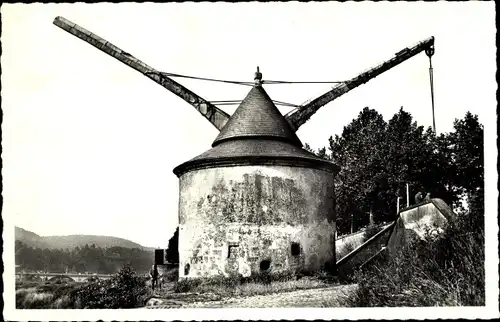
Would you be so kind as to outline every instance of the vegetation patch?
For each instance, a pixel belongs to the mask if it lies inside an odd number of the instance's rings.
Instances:
[[[150,289],[146,287],[146,278],[137,275],[129,265],[125,265],[120,271],[111,278],[107,280],[98,280],[82,284],[78,283],[52,283],[48,282],[35,284],[34,282],[20,283],[16,284],[16,308],[21,309],[66,309],[70,308],[81,309],[96,309],[103,308],[112,309],[142,307],[152,295]]]
[[[177,282],[174,287],[174,291],[178,293],[211,293],[221,297],[233,297],[248,296],[270,294],[303,289],[320,288],[330,286],[327,282],[322,280],[318,277],[307,277],[299,278],[295,275],[286,273],[287,274],[278,274],[272,275],[263,274],[252,276],[248,278],[234,277],[189,278]]]

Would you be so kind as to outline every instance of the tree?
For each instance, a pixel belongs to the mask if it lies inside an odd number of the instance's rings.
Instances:
[[[167,255],[167,261],[171,263],[178,263],[179,261],[178,243],[179,233],[179,228],[178,226],[173,236],[170,239],[168,244]]]
[[[455,120],[455,132],[436,136],[432,130],[418,125],[409,113],[401,109],[386,123],[378,112],[366,107],[351,123],[344,127],[342,135],[329,138],[330,159],[342,168],[336,178],[337,227],[340,233],[349,232],[352,214],[357,226],[368,224],[368,211],[373,213],[375,222],[390,221],[395,218],[397,197],[404,197],[406,193],[406,184],[410,184],[410,192],[412,197],[419,191],[430,192],[432,197],[440,198],[451,205],[456,202],[461,191],[475,192],[480,200],[483,177],[482,162],[482,128],[475,117],[469,114],[462,120]],[[327,154],[320,150],[320,154]]]
[[[484,181],[484,134],[483,126],[479,123],[477,115],[473,115],[468,111],[462,120],[455,119],[454,124],[454,132],[450,134],[450,141],[452,148],[453,161],[456,167],[455,185],[459,186],[464,193],[474,194],[478,189],[483,189]]]
[[[366,107],[350,124],[345,127],[341,136],[336,135],[334,140],[331,136],[329,140],[330,159],[342,168],[336,177],[336,195],[337,227],[342,234],[350,230],[350,214],[356,213],[355,219],[363,221],[368,219],[367,215],[359,215],[369,211],[377,195],[377,189],[384,184],[384,159],[385,155],[384,146],[385,129],[387,125],[382,116],[374,110]]]

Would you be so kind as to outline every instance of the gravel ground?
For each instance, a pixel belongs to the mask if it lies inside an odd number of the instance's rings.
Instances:
[[[158,298],[153,298],[148,301],[147,308],[155,309],[178,308],[265,308],[276,307],[280,308],[291,307],[338,307],[343,306],[343,301],[356,287],[355,283],[348,285],[340,285],[316,289],[301,290],[286,292],[275,294],[259,295],[244,297],[221,299],[223,300],[211,300],[210,294],[200,294],[198,295],[193,294],[190,300]],[[196,296],[200,297],[195,300]]]

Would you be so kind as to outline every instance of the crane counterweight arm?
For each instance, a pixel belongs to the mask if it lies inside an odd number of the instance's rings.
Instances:
[[[348,81],[339,84],[329,91],[306,104],[296,108],[284,116],[295,130],[296,130],[302,125],[323,106],[334,100],[342,95],[359,86],[365,83],[386,71],[396,66],[421,52],[433,47],[434,43],[434,36],[418,43],[414,46],[410,48],[406,48],[400,51],[392,58],[375,67],[364,72]]]
[[[209,102],[202,98],[183,86],[126,52],[109,42],[74,23],[73,23],[62,17],[56,17],[53,23],[57,26],[79,38],[111,56],[146,76],[181,98],[191,105],[220,131],[229,118],[229,115]]]

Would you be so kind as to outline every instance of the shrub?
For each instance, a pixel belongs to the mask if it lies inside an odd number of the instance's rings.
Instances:
[[[165,281],[174,282],[178,280],[179,274],[179,270],[178,268],[179,267],[168,270],[163,276]]]
[[[25,296],[22,304],[22,308],[29,309],[41,309],[50,307],[51,302],[52,303],[53,299],[53,295],[49,293],[28,292]]]
[[[71,296],[74,300],[79,299],[82,308],[94,308],[92,309],[103,308],[113,309],[120,308],[131,308],[143,306],[150,293],[146,285],[146,278],[140,277],[132,269],[129,265],[124,265],[118,273],[108,280],[101,280],[89,283],[72,292]]]

